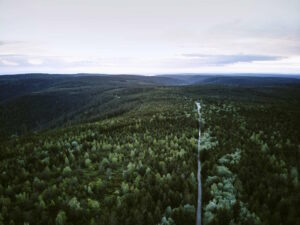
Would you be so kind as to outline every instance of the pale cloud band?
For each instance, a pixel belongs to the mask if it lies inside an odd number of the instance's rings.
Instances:
[[[174,73],[183,73],[187,72],[192,73],[206,72],[227,73],[237,73],[241,72],[248,73],[257,73],[257,67],[260,73],[268,73],[271,71],[276,71],[276,73],[292,73],[297,74],[300,68],[299,62],[300,58],[290,58],[274,56],[254,55],[192,55],[188,54],[181,57],[167,58],[152,58],[135,60],[135,58],[117,58],[91,59],[71,57],[43,56],[8,55],[0,56],[0,67],[7,71],[3,74],[19,73],[42,72],[57,73],[78,73],[82,72],[99,73],[124,73],[143,74]]]

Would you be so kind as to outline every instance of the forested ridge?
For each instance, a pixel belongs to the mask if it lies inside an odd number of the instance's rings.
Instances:
[[[179,87],[154,87],[127,89],[113,93],[114,99],[109,104],[116,106],[116,110],[107,112],[107,116],[67,126],[4,139],[0,145],[0,203],[1,207],[0,224],[150,224],[195,224],[197,200],[197,149],[198,127],[195,100],[201,101],[202,122],[201,157],[202,168],[203,200],[202,206],[203,224],[300,224],[299,204],[300,200],[299,170],[300,166],[300,111],[299,107],[300,95],[297,87],[257,88],[195,85]]]

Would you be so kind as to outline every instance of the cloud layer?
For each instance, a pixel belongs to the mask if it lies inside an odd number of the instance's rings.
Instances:
[[[55,72],[66,73],[71,72],[142,73],[149,74],[167,72],[240,72],[300,73],[299,65],[300,47],[300,4],[299,0],[264,0],[241,1],[237,0],[189,0],[185,2],[169,0],[130,0],[126,1],[116,0],[107,1],[103,0],[29,0],[25,1],[11,0],[1,0],[0,5],[0,73],[41,72]]]

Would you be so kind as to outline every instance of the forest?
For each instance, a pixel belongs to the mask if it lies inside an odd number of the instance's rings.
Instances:
[[[99,78],[82,76],[69,78],[50,76],[29,89],[27,85],[16,95],[14,91],[1,92],[0,113],[1,127],[0,150],[0,224],[18,225],[44,224],[69,225],[73,224],[108,225],[186,225],[195,224],[197,203],[197,160],[198,118],[195,101],[201,102],[202,118],[202,130],[200,155],[202,166],[202,221],[204,225],[234,224],[245,225],[295,225],[300,224],[300,186],[299,182],[300,158],[300,85],[292,80],[283,81],[254,78],[204,78],[193,76],[187,81],[180,77],[169,77],[165,76],[150,78],[135,76],[108,78]],[[8,78],[2,78],[0,85],[11,83]]]

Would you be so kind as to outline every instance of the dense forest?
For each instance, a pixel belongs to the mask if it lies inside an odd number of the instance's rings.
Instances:
[[[250,82],[226,78],[221,82],[219,77],[206,82],[200,77],[185,82],[182,78],[163,77],[150,78],[131,77],[113,78],[109,84],[94,77],[79,76],[71,81],[66,77],[52,78],[50,74],[45,86],[45,81],[30,90],[25,88],[17,94],[1,95],[0,114],[1,122],[6,126],[1,128],[0,157],[0,225],[12,224],[44,224],[69,225],[73,224],[186,225],[195,224],[197,201],[197,161],[198,117],[194,101],[201,101],[202,119],[201,155],[203,196],[202,219],[204,225],[228,224],[265,225],[269,224],[300,225],[300,186],[299,182],[300,156],[300,86],[295,82],[278,82],[262,80],[261,85],[253,85],[260,82],[257,77]],[[23,131],[18,120],[27,126]]]

